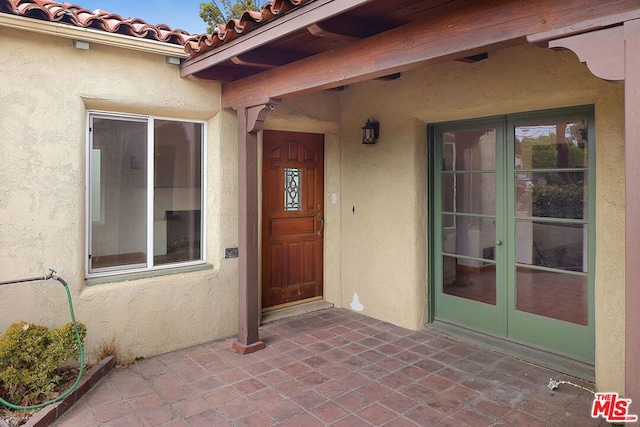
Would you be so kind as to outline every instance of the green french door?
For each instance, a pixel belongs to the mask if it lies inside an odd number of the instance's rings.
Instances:
[[[434,319],[461,326],[589,363],[594,361],[593,278],[594,252],[594,205],[592,196],[594,187],[594,120],[591,106],[486,119],[438,124],[431,127],[432,191],[432,247]]]

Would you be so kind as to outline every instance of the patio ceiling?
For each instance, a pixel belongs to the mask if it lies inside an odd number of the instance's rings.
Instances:
[[[274,15],[269,4],[261,14],[244,15],[238,20],[222,27],[217,35],[197,39],[187,44],[187,50],[194,56],[210,51],[207,55],[198,56],[184,66],[184,71],[200,78],[228,82],[256,75],[264,71],[314,56],[318,54],[344,48],[359,40],[446,12],[456,3],[449,0],[430,0],[417,2],[413,0],[378,1],[364,0],[346,0],[289,1],[283,0]]]
[[[243,16],[237,25],[225,28],[219,38],[231,40],[220,42],[215,36],[186,44],[193,57],[182,66],[181,75],[227,83],[238,81],[263,80],[259,77],[269,77],[269,71],[278,72],[284,66],[294,64],[308,64],[315,59],[347,51],[359,42],[367,40],[392,30],[398,30],[398,34],[410,24],[427,22],[450,14],[457,9],[483,2],[476,0],[427,0],[423,1],[407,0],[336,0],[292,1],[291,9],[260,26],[258,16]],[[337,88],[353,81],[346,81],[340,76],[335,76],[320,87],[313,86],[313,90]],[[399,71],[392,70],[388,72],[381,71],[372,76],[358,76],[356,82],[371,78],[394,79],[400,76]],[[484,58],[479,51],[457,54],[457,59],[476,61]],[[261,99],[255,101],[239,101],[238,105],[258,104],[265,100]],[[331,77],[332,70],[321,68],[317,72]],[[232,101],[224,107],[231,107],[237,103]],[[214,46],[210,47],[212,38]]]
[[[636,0],[568,0],[562,1],[540,0],[523,2],[518,0],[326,0],[304,1],[284,0],[275,3],[286,9],[278,15],[248,14],[234,26],[227,26],[214,45],[202,54],[198,50],[206,43],[196,44],[191,57],[181,67],[181,75],[222,82],[223,107],[233,109],[265,103],[274,98],[283,98],[316,91],[335,88],[361,81],[378,78],[395,78],[401,72],[424,65],[452,60],[472,61],[482,59],[485,52],[511,45],[526,43],[526,36],[565,27],[569,25],[638,8]]]

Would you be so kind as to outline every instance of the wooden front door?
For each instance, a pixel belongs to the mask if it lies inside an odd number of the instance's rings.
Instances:
[[[324,140],[323,135],[306,133],[277,131],[265,131],[263,147],[263,178],[262,225],[262,309],[269,309],[322,296],[323,262],[323,233],[324,223],[323,214]]]

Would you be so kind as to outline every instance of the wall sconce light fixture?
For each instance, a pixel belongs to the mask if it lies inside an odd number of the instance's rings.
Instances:
[[[362,144],[375,144],[379,136],[379,123],[376,121],[371,121],[368,119],[366,123],[362,128]]]
[[[137,157],[135,155],[131,155],[130,158],[130,169],[139,169],[139,165]]]

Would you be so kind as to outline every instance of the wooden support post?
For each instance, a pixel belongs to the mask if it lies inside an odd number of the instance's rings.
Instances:
[[[261,129],[267,113],[271,110],[278,101],[270,99],[270,102],[255,107],[242,107],[237,110],[238,128],[238,193],[239,223],[238,227],[239,249],[238,340],[232,345],[235,350],[242,354],[252,353],[265,347],[265,343],[259,340],[259,294],[258,271],[259,262],[258,227],[258,161],[257,134]]]
[[[626,246],[625,269],[625,303],[625,397],[633,400],[633,413],[638,415],[640,407],[640,357],[638,353],[640,349],[640,192],[638,192],[638,183],[640,183],[640,54],[640,19],[625,22],[624,27],[625,49],[625,207],[625,236]]]

